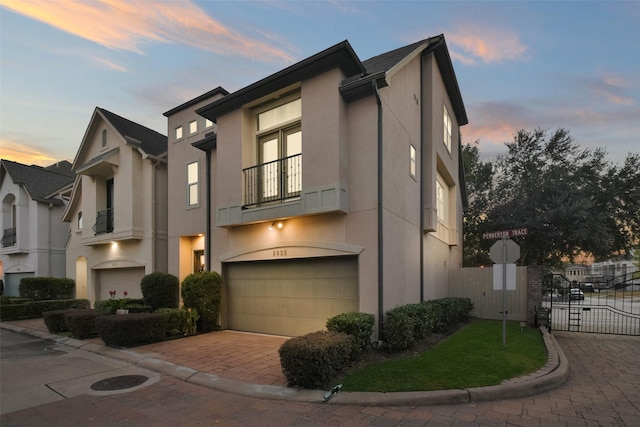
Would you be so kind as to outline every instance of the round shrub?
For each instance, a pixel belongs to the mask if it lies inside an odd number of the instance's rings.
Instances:
[[[158,272],[154,272],[143,277],[141,284],[141,290],[145,304],[151,306],[155,310],[162,308],[179,308],[179,281],[177,277],[169,274]]]
[[[68,329],[64,317],[65,314],[72,313],[75,309],[63,309],[61,310],[55,310],[43,312],[43,319],[45,324],[50,332],[55,334],[68,331]]]
[[[355,353],[363,353],[367,351],[370,345],[373,331],[373,327],[375,323],[375,318],[373,314],[356,312],[349,312],[340,314],[327,320],[326,327],[328,331],[341,332],[350,335],[355,339]]]
[[[220,309],[222,294],[222,277],[216,272],[203,271],[187,276],[182,283],[181,294],[185,308],[192,308],[196,309],[200,316],[198,323],[198,330],[202,332],[210,332],[218,329],[218,320]]]
[[[354,338],[344,333],[329,331],[321,331],[311,333],[285,341],[279,350],[280,359],[283,372],[288,381],[289,385],[315,389],[328,387],[349,364],[354,343]]]

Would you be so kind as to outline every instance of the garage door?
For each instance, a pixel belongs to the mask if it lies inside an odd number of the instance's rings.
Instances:
[[[129,298],[142,298],[140,286],[141,281],[145,274],[144,267],[138,268],[128,268],[112,269],[96,270],[97,274],[96,299],[103,300],[110,298],[109,291],[116,290],[116,298],[124,298],[123,292],[126,290]]]
[[[28,273],[5,273],[4,294],[6,296],[19,296],[19,290],[20,282],[22,278],[30,277],[34,277],[33,271]]]
[[[358,311],[358,266],[356,257],[333,257],[292,260],[264,261],[229,263],[225,267],[227,298],[227,320],[229,329],[289,336],[297,336],[324,329],[328,318],[344,312]]]

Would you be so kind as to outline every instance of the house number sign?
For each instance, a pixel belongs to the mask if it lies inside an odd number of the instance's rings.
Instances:
[[[273,255],[274,257],[278,257],[287,256],[287,250],[285,249],[280,249],[276,250],[273,250]]]

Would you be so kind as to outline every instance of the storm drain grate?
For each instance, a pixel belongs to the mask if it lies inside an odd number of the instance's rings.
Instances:
[[[149,378],[145,376],[141,375],[124,375],[122,376],[113,377],[101,380],[91,385],[91,389],[98,391],[104,391],[121,390],[138,386],[146,382]]]

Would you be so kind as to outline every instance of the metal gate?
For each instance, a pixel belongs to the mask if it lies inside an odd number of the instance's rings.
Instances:
[[[549,309],[551,316],[550,323],[553,330],[606,334],[629,335],[640,336],[640,278],[637,273],[631,273],[623,276],[619,276],[609,280],[586,283],[573,282],[560,274],[553,274],[551,281],[547,284],[543,298],[543,307]]]

